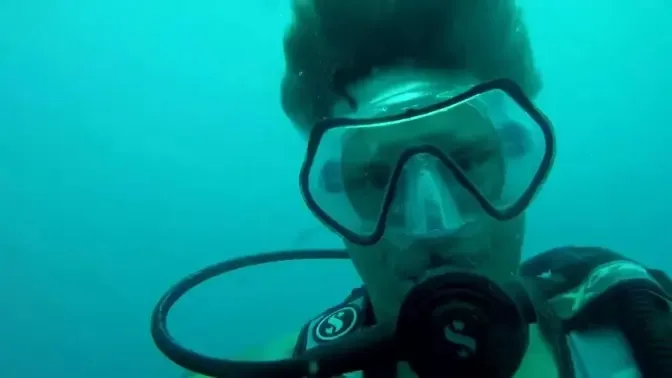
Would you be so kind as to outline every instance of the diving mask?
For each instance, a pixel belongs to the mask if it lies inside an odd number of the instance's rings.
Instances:
[[[373,245],[384,236],[401,243],[426,238],[449,236],[468,224],[486,215],[498,220],[509,220],[519,215],[529,204],[545,179],[552,164],[555,146],[551,125],[514,82],[502,79],[475,86],[465,92],[456,94],[440,86],[403,86],[389,95],[363,105],[357,113],[358,117],[328,119],[316,125],[311,133],[305,161],[300,174],[300,186],[308,207],[329,227],[350,241],[362,245]]]

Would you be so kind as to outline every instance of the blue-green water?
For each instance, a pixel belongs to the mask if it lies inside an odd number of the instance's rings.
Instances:
[[[321,230],[299,198],[296,176],[305,145],[282,114],[279,103],[279,83],[283,69],[281,37],[289,17],[287,1],[271,0],[179,2],[136,1],[0,0],[0,378],[73,377],[177,377],[181,372],[154,350],[148,331],[149,314],[156,298],[176,279],[208,263],[238,255],[281,248],[339,246],[338,239]],[[536,55],[547,85],[537,101],[556,124],[559,151],[552,177],[530,211],[526,251],[529,256],[551,247],[569,244],[602,245],[672,272],[669,214],[672,210],[671,99],[672,33],[669,29],[672,5],[664,0],[525,1],[524,5]],[[298,327],[308,317],[344,296],[358,279],[346,262],[300,263],[253,269],[207,285],[178,307],[172,324],[177,335],[189,345],[212,354],[230,354]]]

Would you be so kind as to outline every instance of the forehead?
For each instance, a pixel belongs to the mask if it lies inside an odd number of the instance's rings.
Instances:
[[[450,71],[419,68],[410,63],[406,65],[382,69],[376,69],[366,78],[349,84],[346,88],[348,93],[354,97],[358,102],[366,102],[383,100],[388,97],[401,93],[407,93],[440,87],[444,91],[452,91],[459,93],[480,82],[464,71]]]

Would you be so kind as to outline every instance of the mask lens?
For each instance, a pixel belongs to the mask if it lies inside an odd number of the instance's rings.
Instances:
[[[309,194],[319,208],[343,228],[362,236],[370,235],[374,232],[390,182],[389,181],[393,167],[389,162],[382,160],[372,161],[368,151],[360,150],[351,150],[346,159],[343,155],[343,142],[356,133],[359,128],[351,125],[347,125],[326,131],[314,156],[314,160],[308,173]]]
[[[475,94],[458,103],[448,103],[445,107],[418,109],[404,116],[361,119],[345,119],[323,129],[308,166],[304,192],[326,220],[339,231],[345,231],[363,238],[373,235],[386,223],[388,229],[410,234],[460,226],[460,221],[478,214],[501,218],[518,207],[530,197],[528,192],[535,191],[544,160],[548,160],[547,139],[551,137],[548,125],[542,126],[535,119],[543,120],[542,115],[532,116],[503,90],[494,89]],[[446,100],[437,95],[437,102]]]
[[[514,209],[520,201],[524,199],[527,191],[539,189],[534,186],[536,177],[541,173],[543,163],[551,151],[547,151],[547,135],[541,125],[513,99],[502,91],[494,90],[483,93],[479,97],[486,104],[490,104],[488,115],[496,131],[498,142],[498,153],[501,158],[501,179],[499,188],[483,187],[482,191],[485,197],[497,211],[504,213]]]

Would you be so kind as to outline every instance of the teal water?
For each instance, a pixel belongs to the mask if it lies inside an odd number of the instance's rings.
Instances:
[[[172,282],[206,264],[238,255],[294,247],[336,247],[339,240],[321,229],[301,201],[296,178],[305,145],[281,113],[278,85],[283,71],[281,36],[289,17],[287,2],[271,0],[178,2],[137,1],[0,0],[0,378],[73,377],[177,377],[181,372],[154,349],[148,333],[149,314],[155,301]],[[556,124],[559,152],[550,181],[531,208],[526,246],[528,256],[559,245],[584,244],[605,246],[672,272],[669,214],[672,210],[671,141],[672,33],[669,28],[672,6],[664,0],[528,1],[522,2],[546,86],[537,102]],[[340,299],[358,280],[346,262],[282,264],[249,270],[207,285],[178,306],[172,324],[178,337],[192,347],[212,354],[227,355],[296,328],[309,316]]]

